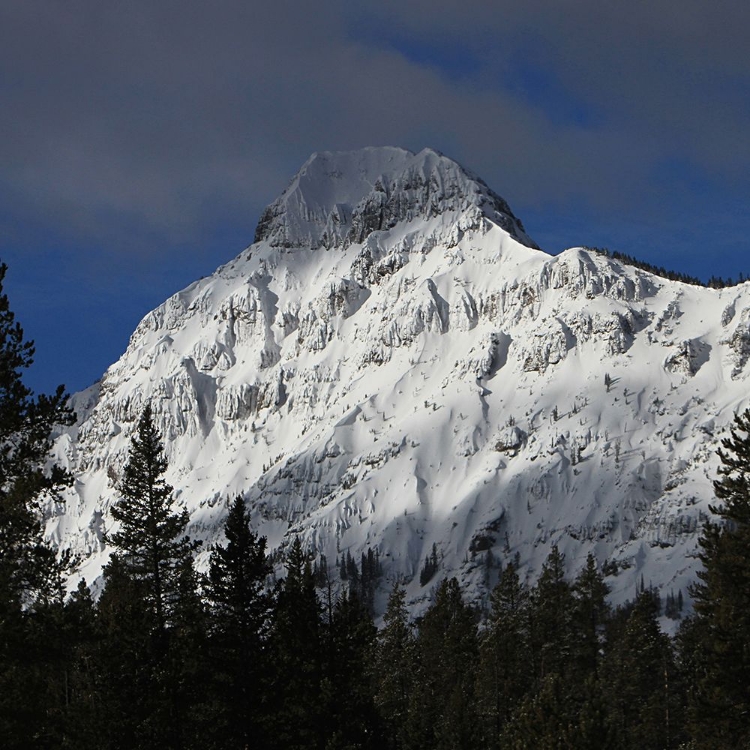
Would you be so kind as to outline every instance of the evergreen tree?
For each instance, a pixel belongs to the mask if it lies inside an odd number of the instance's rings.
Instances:
[[[154,613],[148,594],[149,581],[136,577],[122,558],[114,554],[106,567],[106,583],[98,607],[99,638],[94,660],[102,711],[108,716],[106,725],[100,729],[99,747],[124,749],[133,747],[146,748],[205,746],[203,740],[209,719],[204,704],[204,694],[211,666],[207,657],[205,613],[197,588],[197,577],[189,557],[183,558],[176,566],[175,594],[168,629],[162,633],[154,630]]]
[[[178,748],[199,747],[208,747],[207,737],[215,728],[213,714],[210,710],[207,686],[214,674],[215,658],[209,651],[206,608],[199,592],[199,579],[190,556],[186,556],[178,565],[177,594],[170,623],[167,656],[159,679],[165,696],[166,718],[170,732],[168,736],[171,746]],[[225,741],[220,747],[230,747]]]
[[[112,508],[112,517],[120,523],[120,529],[106,538],[117,548],[104,570],[105,587],[100,604],[102,624],[106,631],[105,646],[99,654],[105,697],[112,714],[110,747],[180,747],[195,728],[186,726],[186,717],[193,717],[192,706],[195,696],[189,683],[198,671],[203,648],[202,631],[204,627],[192,563],[192,553],[197,546],[183,535],[188,521],[187,512],[177,513],[172,510],[172,489],[163,478],[167,465],[150,406],[146,406],[139,421],[119,488],[121,497]],[[115,648],[117,654],[109,653],[106,648]]]
[[[477,646],[476,613],[463,602],[458,581],[453,578],[441,582],[432,605],[419,623],[416,647],[415,685],[412,693],[408,726],[408,747],[443,749],[474,746],[478,737],[478,732],[474,685],[477,661]]]
[[[432,579],[439,568],[439,561],[436,543],[433,544],[431,552],[425,559],[424,565],[420,572],[420,585],[425,586]]]
[[[501,747],[500,738],[503,728],[510,719],[513,712],[530,689],[532,682],[529,667],[531,660],[529,638],[529,593],[526,587],[520,582],[516,566],[512,561],[504,569],[491,595],[491,609],[486,628],[480,638],[480,664],[478,680],[478,701],[481,711],[485,744],[490,747]]]
[[[499,747],[517,750],[578,750],[577,746],[571,743],[571,729],[567,708],[567,685],[559,673],[553,672],[544,677],[538,689],[526,695],[508,723],[504,726]]]
[[[321,689],[321,701],[326,724],[324,738],[326,750],[345,750],[355,748],[379,750],[384,746],[379,717],[376,710],[371,682],[369,678],[368,662],[375,642],[376,630],[367,608],[354,590],[343,594],[336,603],[332,619],[327,628],[327,654],[324,677]]]
[[[658,596],[654,591],[647,589],[639,594],[618,637],[613,639],[604,668],[603,682],[611,709],[611,725],[618,739],[617,747],[638,750],[672,748],[680,746],[683,719],[681,707],[683,703],[672,644],[668,636],[661,632],[658,620],[659,607]]]
[[[574,626],[577,636],[574,640],[574,667],[579,673],[580,679],[584,680],[597,674],[603,646],[604,629],[609,616],[609,606],[606,599],[609,589],[597,567],[594,555],[588,554],[586,565],[577,578],[573,586],[573,592],[575,600],[574,619]]]
[[[738,748],[750,746],[750,409],[736,416],[728,438],[723,439],[720,454],[719,480],[714,483],[714,492],[721,505],[710,508],[719,518],[719,523],[707,523],[700,541],[703,570],[698,573],[701,582],[691,590],[695,601],[696,622],[690,627],[701,636],[700,648],[706,652],[697,658],[702,668],[693,685],[691,694],[690,719],[693,736],[704,748]]]
[[[272,741],[272,746],[281,750],[292,747],[300,749],[322,747],[325,734],[325,722],[320,697],[323,663],[323,649],[321,608],[316,593],[315,580],[309,560],[303,551],[300,539],[295,537],[286,562],[287,576],[277,587],[270,634],[271,670],[274,676],[273,687],[269,700],[274,709],[268,735]]]
[[[105,586],[98,603],[97,623],[99,634],[94,659],[97,689],[102,715],[108,716],[101,729],[101,747],[122,750],[138,747],[152,747],[147,741],[149,724],[156,698],[156,665],[165,655],[154,653],[154,640],[151,636],[153,617],[145,604],[146,582],[135,578],[119,555],[113,555],[106,567]]]
[[[66,656],[62,682],[64,690],[62,700],[65,715],[61,746],[79,750],[101,748],[101,731],[96,719],[96,713],[100,706],[99,694],[96,681],[96,674],[93,662],[98,644],[98,634],[96,608],[91,592],[83,579],[65,604],[61,626],[57,631],[57,637]]]
[[[117,556],[134,579],[144,583],[145,600],[151,616],[153,633],[159,639],[163,639],[178,597],[178,582],[182,565],[196,547],[184,534],[189,519],[187,511],[179,513],[172,510],[172,487],[162,478],[168,466],[154,421],[151,406],[147,404],[137,425],[137,433],[131,440],[130,453],[119,488],[121,498],[112,506],[111,515],[120,525],[120,529],[106,538],[117,548]]]
[[[538,582],[531,596],[531,623],[532,661],[537,684],[541,685],[547,675],[555,673],[565,676],[572,663],[571,655],[574,649],[574,614],[575,602],[570,585],[565,578],[564,559],[557,546],[553,546],[544,565]]]
[[[23,382],[23,373],[33,364],[34,342],[26,341],[20,324],[16,320],[2,286],[8,266],[0,263],[0,736],[6,748],[35,746],[50,729],[45,705],[55,702],[47,693],[49,687],[44,659],[53,643],[46,640],[55,633],[44,620],[62,606],[62,574],[67,561],[58,562],[54,550],[44,542],[39,503],[45,498],[53,497],[71,478],[57,466],[47,467],[54,426],[72,424],[74,416],[67,406],[67,397],[61,385],[52,396],[35,396]]]
[[[413,684],[414,656],[414,637],[410,624],[405,602],[405,591],[400,585],[395,584],[389,599],[383,622],[383,627],[378,634],[372,668],[376,705],[385,726],[385,740],[389,748],[400,750],[406,746],[406,729],[408,713]]]
[[[271,569],[266,554],[266,539],[253,533],[250,526],[250,518],[242,497],[238,495],[231,506],[224,527],[226,543],[212,548],[205,592],[210,609],[212,664],[212,679],[216,688],[219,715],[215,717],[213,733],[217,739],[217,746],[242,748],[252,745],[258,749],[265,747],[263,705],[269,677],[269,667],[266,648],[271,602],[264,586]]]

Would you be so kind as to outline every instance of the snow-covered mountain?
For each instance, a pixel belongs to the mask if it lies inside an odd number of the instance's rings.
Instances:
[[[80,573],[93,581],[109,553],[102,536],[113,525],[108,513],[133,431],[145,403],[150,400],[164,438],[177,502],[191,512],[190,535],[210,541],[219,538],[229,499],[242,492],[272,550],[284,547],[295,533],[332,563],[342,554],[378,549],[384,570],[383,591],[399,575],[416,607],[430,589],[419,585],[419,569],[435,543],[442,564],[437,577],[456,574],[479,598],[495,574],[487,562],[517,556],[531,579],[556,543],[574,573],[590,551],[618,565],[608,580],[618,601],[631,597],[641,580],[675,593],[695,578],[697,538],[711,499],[718,441],[737,409],[747,406],[750,351],[750,290],[747,284],[718,291],[669,281],[579,247],[553,257],[537,249],[503,199],[455,162],[433,151],[374,148],[355,152],[314,154],[260,219],[254,244],[226,265],[166,301],[141,321],[121,359],[109,368],[98,385],[74,398],[80,422],[57,440],[57,454],[78,479],[63,501],[48,508],[50,537],[86,558]]]

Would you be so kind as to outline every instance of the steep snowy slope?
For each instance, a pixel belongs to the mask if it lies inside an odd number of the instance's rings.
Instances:
[[[530,578],[538,572],[552,544],[558,543],[574,573],[590,551],[619,565],[609,582],[618,601],[632,596],[640,580],[677,592],[694,578],[696,541],[712,495],[718,439],[736,410],[747,405],[750,346],[750,292],[748,285],[717,291],[670,282],[578,247],[552,257],[536,249],[505,202],[478,179],[441,154],[381,148],[313,156],[260,219],[255,244],[213,274],[172,297],[142,320],[123,356],[94,388],[76,397],[79,425],[58,440],[57,453],[79,479],[62,504],[49,508],[49,536],[86,557],[81,573],[91,582],[109,554],[101,535],[112,526],[108,512],[134,427],[146,401],[152,402],[165,441],[176,498],[191,514],[190,534],[211,541],[220,533],[229,498],[242,492],[272,550],[285,547],[294,533],[333,563],[339,554],[377,548],[384,566],[384,583],[403,575],[413,602],[427,595],[418,573],[434,543],[442,560],[439,575],[457,574],[480,597],[497,572],[487,563],[517,554]]]

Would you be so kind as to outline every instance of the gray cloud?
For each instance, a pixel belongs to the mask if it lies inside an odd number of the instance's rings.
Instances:
[[[665,162],[684,161],[720,179],[743,180],[750,157],[746,136],[750,111],[742,95],[750,70],[744,38],[750,10],[735,2],[703,2],[628,4],[594,2],[426,2],[366,4],[282,2],[259,4],[236,0],[105,3],[92,0],[11,0],[0,7],[0,193],[7,205],[71,234],[119,240],[111,252],[120,248],[128,228],[175,243],[193,241],[219,221],[253,223],[263,203],[272,200],[310,151],[389,143],[415,148],[432,145],[468,164],[515,204],[566,207],[582,202],[599,210],[637,210],[654,197],[653,177]],[[411,44],[464,49],[474,62],[471,73],[446,69],[439,59],[419,59],[406,49]],[[556,96],[578,104],[587,117],[565,117],[554,111]],[[522,78],[530,69],[553,94],[540,96]]]

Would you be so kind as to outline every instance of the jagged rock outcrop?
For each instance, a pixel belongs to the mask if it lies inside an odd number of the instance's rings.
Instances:
[[[636,580],[684,592],[695,574],[697,537],[708,514],[719,438],[736,410],[747,405],[750,350],[750,289],[711,290],[674,283],[579,247],[553,257],[537,250],[506,203],[478,179],[441,154],[388,148],[314,155],[260,219],[255,244],[210,276],[190,286],[147,315],[135,330],[126,351],[94,388],[75,397],[80,422],[57,440],[57,454],[78,478],[63,502],[47,507],[49,537],[85,557],[81,573],[93,580],[109,554],[103,535],[113,527],[109,512],[134,425],[149,401],[165,441],[177,503],[191,512],[191,533],[210,542],[219,535],[228,500],[241,492],[271,550],[283,549],[297,533],[308,547],[334,561],[338,554],[378,547],[387,580],[405,576],[414,606],[429,594],[415,575],[435,543],[440,554],[442,575],[458,575],[479,599],[498,573],[488,562],[518,555],[523,573],[536,576],[552,544],[560,545],[573,572],[590,552],[617,562],[610,580],[616,601],[632,596]]]

